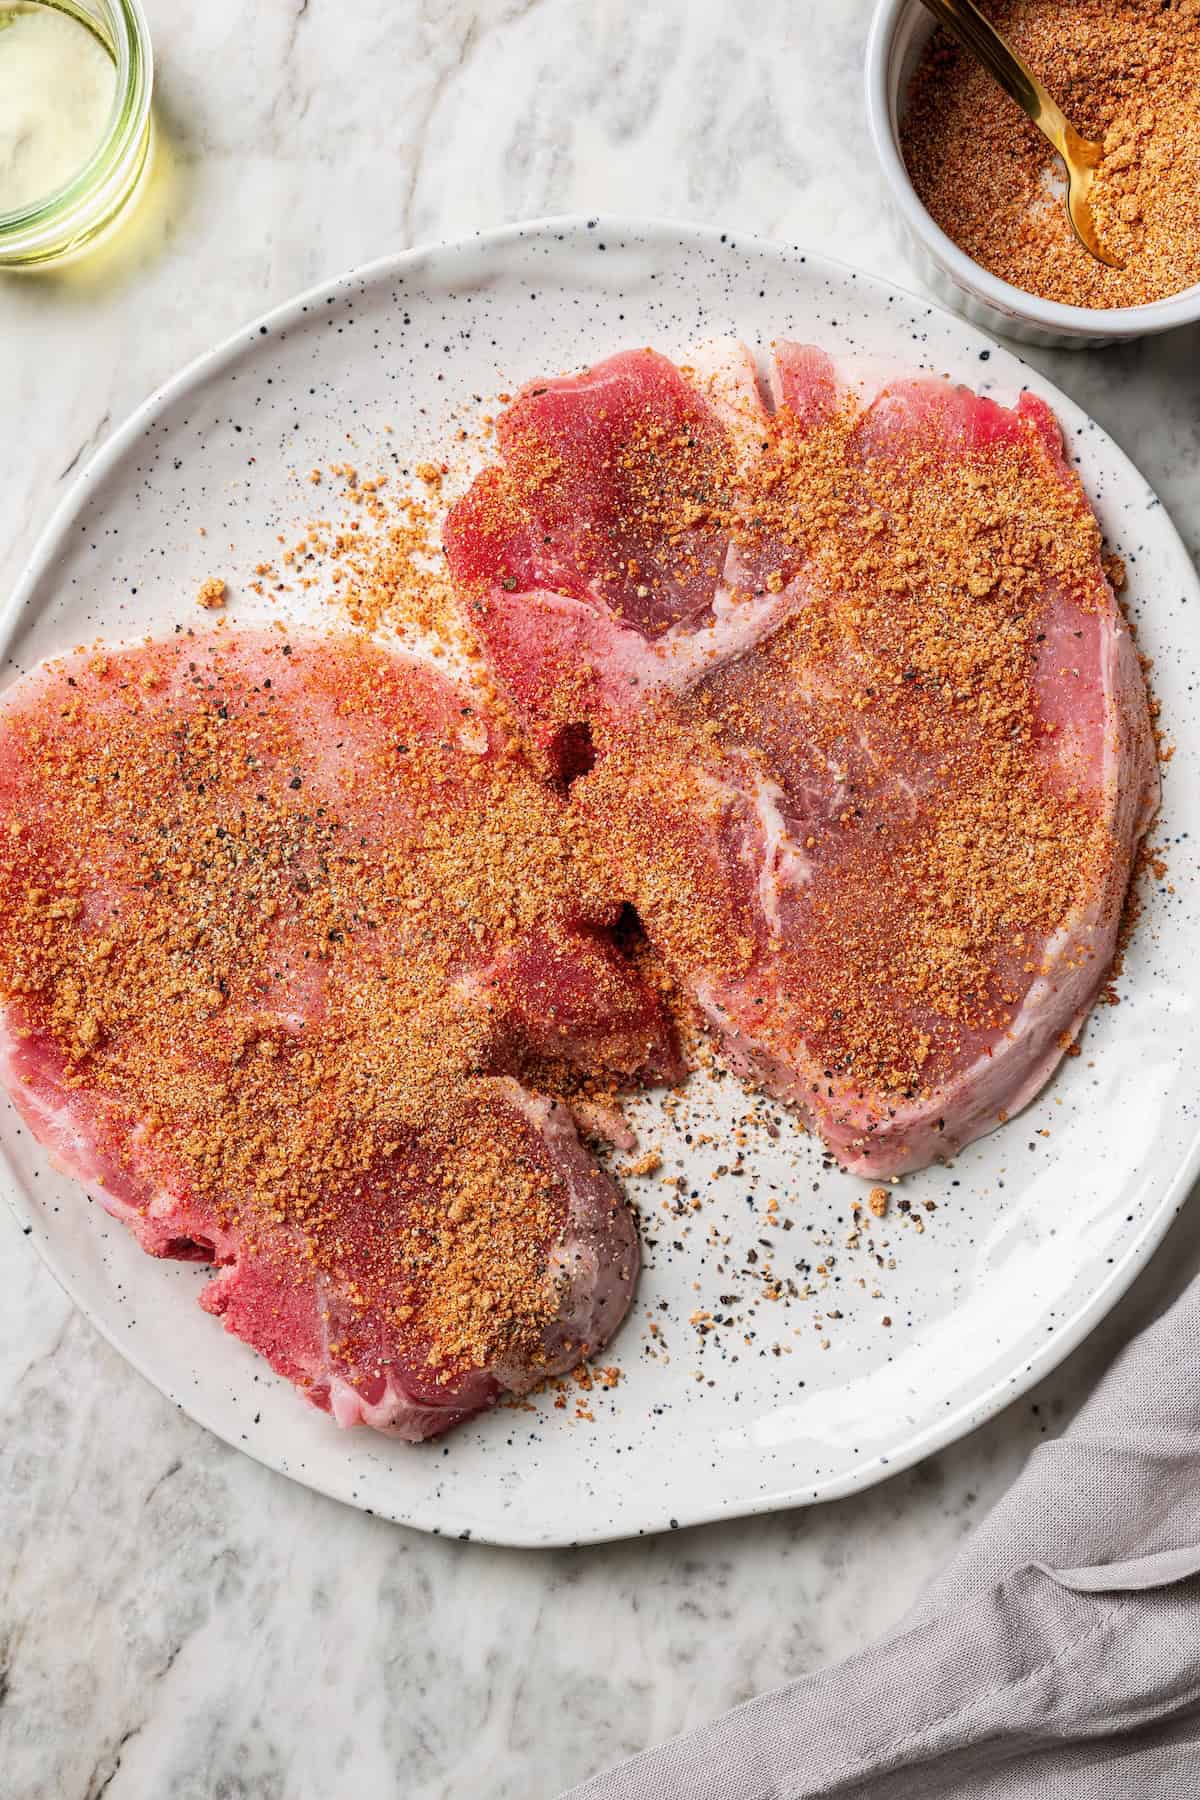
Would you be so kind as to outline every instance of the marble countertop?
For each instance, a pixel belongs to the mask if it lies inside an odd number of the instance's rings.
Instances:
[[[1192,1208],[1116,1315],[1047,1384],[964,1443],[871,1493],[818,1509],[578,1552],[515,1553],[421,1537],[321,1499],[228,1449],[176,1412],[82,1322],[0,1208],[0,1785],[7,1799],[317,1800],[335,1793],[427,1800],[540,1800],[608,1762],[864,1644],[894,1622],[1044,1435],[1062,1427],[1118,1345],[1200,1265],[1200,1221]],[[6,592],[69,475],[118,420],[179,365],[260,310],[323,276],[405,245],[526,216],[581,209],[674,215],[782,236],[917,285],[887,233],[862,116],[860,67],[869,0],[767,0],[752,11],[724,0],[282,0],[256,9],[216,0],[199,9],[146,0],[157,47],[160,154],[153,187],[134,226],[109,248],[63,273],[0,280],[0,593]],[[1200,543],[1200,336],[1195,331],[1114,351],[1032,356],[1109,430],[1155,484],[1195,552]]]

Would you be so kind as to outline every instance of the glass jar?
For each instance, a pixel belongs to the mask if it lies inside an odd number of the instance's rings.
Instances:
[[[75,175],[52,191],[13,211],[0,211],[0,268],[37,265],[74,254],[99,235],[115,218],[132,197],[147,166],[151,137],[152,52],[147,24],[139,0],[50,0],[51,6],[99,38],[115,64],[115,90],[112,108],[97,146]]]

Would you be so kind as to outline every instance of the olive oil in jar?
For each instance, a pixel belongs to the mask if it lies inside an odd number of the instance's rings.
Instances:
[[[113,112],[117,87],[117,71],[111,52],[100,36],[72,11],[31,0],[0,0],[0,214],[11,214],[40,204],[72,182],[84,170],[103,140]]]

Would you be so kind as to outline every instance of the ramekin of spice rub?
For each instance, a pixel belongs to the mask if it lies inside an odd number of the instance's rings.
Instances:
[[[1200,0],[980,0],[983,9],[1045,83],[1078,129],[1105,147],[1091,198],[1101,240],[1120,267],[1106,268],[1078,244],[1065,212],[1061,166],[1043,137],[996,82],[934,22],[921,0],[879,0],[867,51],[867,105],[873,139],[906,248],[934,293],[978,324],[1028,343],[1084,347],[1148,334],[1200,320]]]

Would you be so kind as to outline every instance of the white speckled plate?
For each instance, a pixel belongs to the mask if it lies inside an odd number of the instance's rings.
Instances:
[[[1067,398],[960,320],[875,280],[795,250],[694,228],[604,221],[542,223],[390,259],[289,303],[184,371],[109,439],[60,507],[3,615],[4,648],[16,668],[98,634],[113,638],[197,623],[196,585],[217,572],[235,587],[234,618],[333,616],[317,593],[259,600],[239,579],[334,501],[302,480],[311,465],[349,457],[361,470],[424,459],[451,435],[451,412],[542,374],[648,342],[678,356],[710,335],[810,337],[836,351],[947,373],[1008,402],[1029,385],[1054,405],[1111,543],[1127,557],[1142,646],[1154,658],[1166,732],[1178,742],[1156,841],[1169,846],[1170,876],[1154,888],[1121,982],[1122,1005],[1100,1008],[1074,1057],[1036,1105],[955,1163],[905,1180],[908,1216],[894,1208],[855,1249],[846,1245],[849,1204],[863,1186],[825,1168],[813,1142],[765,1115],[734,1138],[750,1103],[733,1082],[699,1083],[672,1119],[654,1099],[639,1105],[643,1142],[662,1144],[664,1168],[630,1183],[646,1219],[647,1263],[635,1310],[610,1354],[622,1377],[613,1389],[496,1412],[441,1443],[412,1449],[361,1430],[342,1433],[193,1304],[203,1272],[146,1258],[96,1203],[54,1173],[8,1107],[0,1125],[8,1192],[30,1239],[90,1319],[158,1388],[219,1435],[297,1480],[401,1522],[499,1542],[540,1545],[613,1537],[828,1498],[877,1481],[965,1433],[1041,1377],[1111,1308],[1167,1229],[1197,1170],[1195,947],[1200,937],[1193,847],[1200,839],[1196,576],[1161,506],[1123,455]],[[765,1300],[758,1273],[768,1258],[796,1293]],[[704,1336],[688,1320],[700,1306],[719,1319]]]

